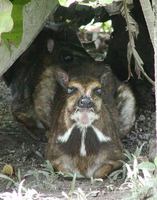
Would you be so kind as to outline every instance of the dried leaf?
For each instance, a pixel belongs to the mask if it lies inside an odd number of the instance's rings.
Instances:
[[[2,173],[6,175],[11,176],[14,174],[14,169],[12,165],[8,164],[4,165],[4,166],[2,170]]]

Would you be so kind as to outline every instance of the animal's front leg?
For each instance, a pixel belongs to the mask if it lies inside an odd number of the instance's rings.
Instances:
[[[104,164],[97,169],[94,174],[94,178],[104,178],[108,176],[111,172],[119,168],[120,166],[121,168],[122,162],[118,161],[111,161],[109,162]]]
[[[75,165],[74,166],[73,159],[66,155],[63,155],[59,157],[58,158],[51,161],[52,165],[56,171],[61,172],[66,175],[72,174],[76,173],[78,177],[79,176],[80,177],[81,176],[79,171]]]

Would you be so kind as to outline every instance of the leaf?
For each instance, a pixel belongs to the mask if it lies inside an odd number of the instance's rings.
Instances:
[[[23,6],[31,0],[12,0],[13,5],[12,16],[14,24],[13,29],[8,33],[4,33],[2,34],[2,38],[3,40],[13,44],[17,46],[20,44],[22,38],[23,32]]]
[[[58,0],[60,5],[62,6],[66,6],[67,0]]]
[[[0,174],[0,178],[7,180],[15,184],[15,181],[9,177],[3,174]]]
[[[126,163],[125,165],[127,170],[127,177],[128,179],[133,177],[133,171],[130,166],[130,165]]]
[[[139,147],[137,147],[134,153],[135,157],[139,157],[141,154],[143,148],[146,143],[145,141],[144,143],[141,143],[143,144]]]
[[[144,170],[153,171],[155,170],[155,164],[151,162],[147,161],[145,162],[141,162],[143,163],[138,164],[138,169]]]
[[[110,4],[114,1],[112,0],[99,0],[99,3],[103,5],[106,4]]]
[[[124,151],[124,156],[125,154],[126,158],[128,158],[129,161],[132,161],[133,159],[133,157],[131,153],[126,149]]]
[[[1,41],[1,35],[2,33],[11,31],[11,30],[13,27],[13,20],[11,16],[12,11],[13,7],[12,3],[8,0],[1,0],[0,5],[0,43]]]
[[[154,163],[157,168],[157,155],[154,160]]]

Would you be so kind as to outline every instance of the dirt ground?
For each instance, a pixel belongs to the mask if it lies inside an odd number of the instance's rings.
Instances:
[[[65,198],[61,191],[63,191],[68,194],[72,187],[72,181],[64,178],[53,173],[53,171],[48,164],[48,162],[46,166],[46,162],[44,158],[44,150],[45,144],[38,141],[33,140],[23,126],[17,123],[13,118],[9,107],[11,99],[10,91],[6,86],[2,80],[0,82],[0,172],[5,164],[11,164],[14,168],[14,174],[11,178],[17,182],[25,178],[24,187],[36,189],[38,192],[46,194],[48,196],[54,197],[54,199],[63,199]],[[138,145],[140,147],[145,141],[146,143],[143,148],[142,154],[148,156],[149,152],[150,141],[155,137],[155,117],[154,98],[152,94],[151,90],[146,90],[143,88],[143,93],[141,97],[141,104],[137,110],[137,118],[134,126],[131,132],[123,141],[125,148],[129,150],[133,154]],[[101,180],[76,180],[75,189],[80,188],[87,194],[91,193],[88,199],[107,199],[116,200],[121,199],[127,194],[128,196],[128,191],[121,191],[119,194],[121,181],[123,180],[119,179],[113,182],[113,179],[108,178],[102,182]],[[0,192],[11,191],[12,186],[10,181],[0,178]],[[138,91],[141,91],[140,87]],[[93,191],[97,191],[94,194]]]

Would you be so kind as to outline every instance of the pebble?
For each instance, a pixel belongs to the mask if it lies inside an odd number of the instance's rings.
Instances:
[[[141,114],[138,119],[138,120],[142,122],[143,121],[145,121],[145,116]]]

